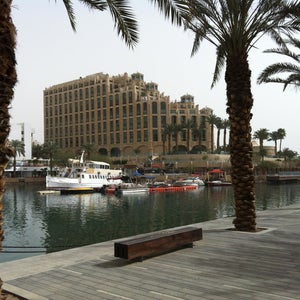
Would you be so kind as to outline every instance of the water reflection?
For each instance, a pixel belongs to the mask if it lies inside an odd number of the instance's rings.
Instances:
[[[231,187],[220,187],[202,188],[196,191],[173,193],[160,193],[145,195],[135,195],[118,197],[111,195],[107,196],[99,194],[67,195],[57,195],[53,194],[41,195],[36,191],[43,190],[44,186],[26,185],[8,186],[4,198],[4,227],[5,233],[4,252],[13,251],[6,246],[35,247],[39,248],[26,248],[29,252],[34,250],[51,252],[73,247],[100,242],[127,236],[215,219],[234,215],[233,191]],[[256,186],[257,209],[262,210],[289,205],[300,201],[300,185],[296,184],[282,185],[272,185],[260,184]],[[0,253],[0,262],[15,259],[33,254],[7,253]],[[25,250],[16,248],[16,252]]]

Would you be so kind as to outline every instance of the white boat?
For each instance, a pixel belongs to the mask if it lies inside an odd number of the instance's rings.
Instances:
[[[176,181],[173,185],[174,186],[195,186],[199,187],[200,186],[204,186],[205,184],[203,180],[198,177],[190,177]]]
[[[46,176],[46,189],[52,189],[68,191],[69,190],[71,191],[83,189],[95,191],[99,191],[106,186],[113,184],[118,184],[122,183],[121,177],[122,175],[122,169],[111,169],[109,164],[104,162],[96,161],[85,161],[84,158],[84,152],[83,152],[80,160],[76,159],[69,159],[70,166],[65,168],[58,176]]]
[[[117,195],[125,195],[140,194],[144,194],[149,193],[149,188],[150,187],[139,184],[131,183],[122,183],[116,188],[115,193]]]

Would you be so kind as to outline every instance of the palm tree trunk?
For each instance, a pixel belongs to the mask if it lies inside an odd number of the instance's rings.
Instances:
[[[253,149],[251,139],[251,127],[250,123],[252,116],[251,111],[253,104],[253,100],[251,90],[251,72],[248,63],[248,58],[246,52],[239,55],[228,56],[227,62],[225,78],[227,85],[227,114],[228,112],[231,127],[230,134],[230,155],[232,170],[231,174],[234,192],[235,208],[236,215],[233,223],[237,230],[246,231],[256,231],[256,213],[254,187],[254,171],[252,159]]]
[[[12,156],[12,151],[8,145],[8,137],[10,130],[10,121],[9,108],[15,91],[13,90],[17,80],[16,72],[15,45],[16,32],[11,17],[11,8],[12,0],[7,0],[5,1],[0,1],[0,121],[1,119],[0,126],[0,252],[2,248],[2,241],[4,237],[3,226],[3,197],[5,189],[5,184],[4,171],[9,161],[9,157]],[[2,282],[0,278],[0,299],[2,292]]]

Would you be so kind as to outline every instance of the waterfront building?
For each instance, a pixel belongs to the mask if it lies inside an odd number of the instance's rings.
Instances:
[[[61,148],[77,151],[84,145],[93,144],[100,153],[114,157],[143,154],[152,156],[170,153],[198,153],[210,148],[210,127],[207,121],[208,116],[212,113],[212,109],[206,107],[200,108],[194,102],[194,97],[188,94],[181,97],[180,101],[171,101],[169,96],[165,95],[158,90],[158,84],[144,81],[144,75],[137,72],[130,76],[126,73],[122,75],[110,76],[108,74],[98,73],[49,87],[44,90],[44,131],[45,143],[53,142]]]

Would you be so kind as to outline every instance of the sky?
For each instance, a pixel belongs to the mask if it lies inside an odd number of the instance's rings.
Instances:
[[[148,1],[134,0],[130,1],[139,24],[139,42],[134,49],[129,49],[118,35],[109,12],[99,12],[91,11],[77,1],[73,1],[77,20],[76,33],[72,29],[62,1],[13,0],[12,17],[17,30],[17,47],[16,51],[18,80],[11,110],[11,124],[24,123],[29,124],[34,131],[33,139],[43,143],[43,90],[48,87],[100,72],[113,76],[126,73],[131,74],[137,72],[143,73],[145,82],[157,82],[159,91],[170,97],[171,101],[180,100],[181,95],[191,94],[200,108],[209,107],[213,109],[213,113],[223,119],[228,118],[226,111],[226,87],[223,73],[215,87],[211,89],[212,78],[215,65],[216,52],[213,46],[204,41],[195,56],[191,57],[194,35],[173,25]],[[249,53],[249,62],[252,73],[252,92],[254,100],[252,124],[252,133],[263,128],[273,131],[284,128],[287,134],[282,144],[282,148],[287,148],[300,153],[299,127],[300,123],[300,92],[289,86],[284,93],[282,86],[277,84],[267,84],[257,85],[256,80],[260,72],[273,62],[288,61],[284,56],[263,53],[264,49],[274,48],[274,43],[265,36]],[[265,142],[266,145],[274,145],[274,142]]]

